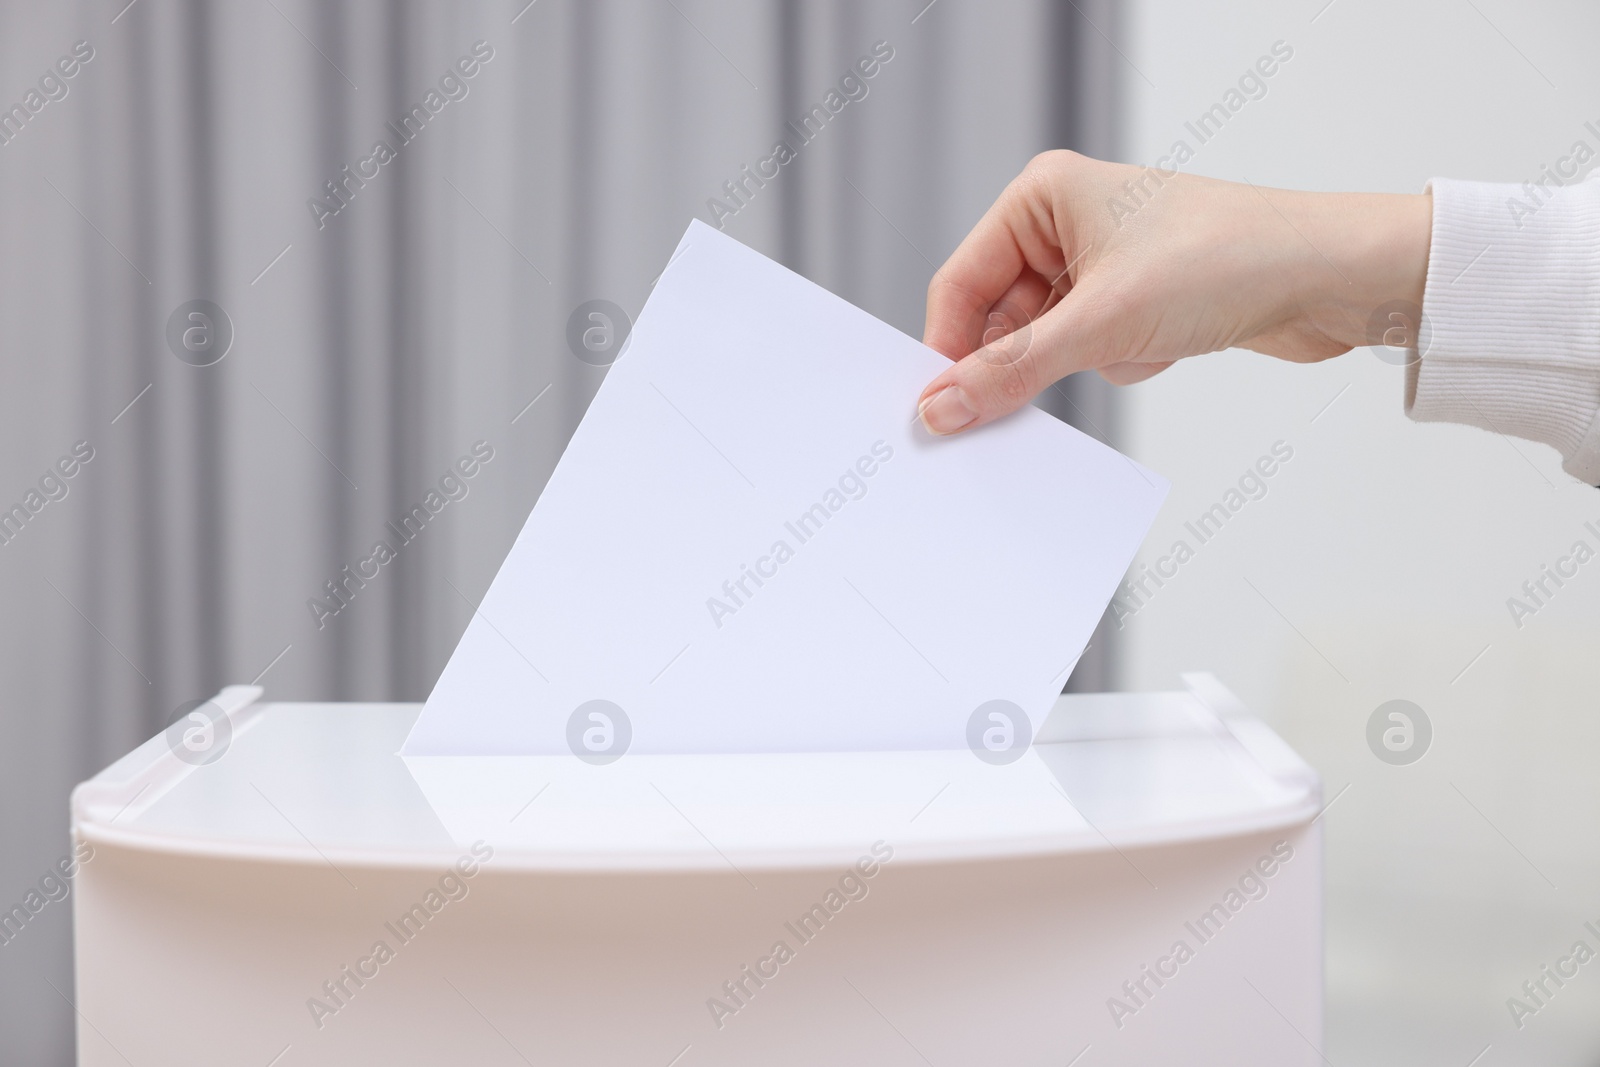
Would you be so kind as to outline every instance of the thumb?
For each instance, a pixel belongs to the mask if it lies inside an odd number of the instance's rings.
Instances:
[[[1074,295],[1070,293],[1064,300],[1032,322],[1006,323],[1000,314],[991,314],[983,345],[937,376],[924,390],[917,405],[924,425],[934,435],[949,435],[993,421],[1028,404],[1036,394],[1064,376],[1092,365],[1092,351]]]

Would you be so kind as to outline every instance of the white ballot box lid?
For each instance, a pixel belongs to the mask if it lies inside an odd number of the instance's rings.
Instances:
[[[996,766],[965,750],[627,756],[597,766],[571,756],[407,758],[396,755],[421,704],[262,703],[260,687],[230,686],[211,701],[216,734],[199,754],[176,741],[173,729],[158,735],[77,788],[71,801],[75,832],[83,839],[124,848],[270,862],[428,868],[447,866],[474,840],[494,845],[497,867],[558,870],[698,870],[829,866],[854,862],[875,839],[893,839],[897,864],[1119,849],[1241,835],[1304,824],[1319,812],[1320,786],[1314,771],[1209,674],[1189,674],[1182,692],[1064,695],[1020,758]]]

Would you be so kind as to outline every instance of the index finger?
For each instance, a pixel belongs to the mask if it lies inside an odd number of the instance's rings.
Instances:
[[[981,346],[985,320],[990,310],[1025,276],[1035,272],[1053,289],[1061,280],[1067,261],[1057,227],[1050,192],[1036,164],[1032,165],[1010,184],[932,278],[928,291],[924,343],[952,359],[962,358]]]

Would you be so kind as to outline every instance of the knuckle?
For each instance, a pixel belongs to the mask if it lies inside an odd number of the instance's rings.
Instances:
[[[999,390],[1002,397],[1010,404],[1020,405],[1030,399],[1037,391],[1033,384],[1038,375],[1029,371],[1032,362],[1026,360],[1002,370],[999,376]]]
[[[1054,173],[1071,166],[1079,159],[1083,158],[1077,153],[1067,149],[1051,149],[1037,154],[1031,158],[1022,173],[1045,174]]]
[[[1022,405],[1032,398],[1041,387],[1041,371],[1036,359],[1030,357],[1002,365],[985,364],[983,368],[980,390],[980,401],[986,409],[1008,411]]]
[[[1037,195],[1043,195],[1048,199],[1047,193],[1063,180],[1081,158],[1078,154],[1064,149],[1055,149],[1035,155],[1012,182],[1008,190],[1011,194],[1025,199]]]

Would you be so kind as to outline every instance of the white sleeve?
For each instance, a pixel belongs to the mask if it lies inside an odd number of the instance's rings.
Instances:
[[[1432,236],[1419,341],[1421,358],[1408,367],[1404,408],[1413,420],[1463,423],[1552,445],[1563,455],[1565,471],[1591,485],[1600,485],[1600,226],[1600,180],[1548,188],[1434,179]]]

